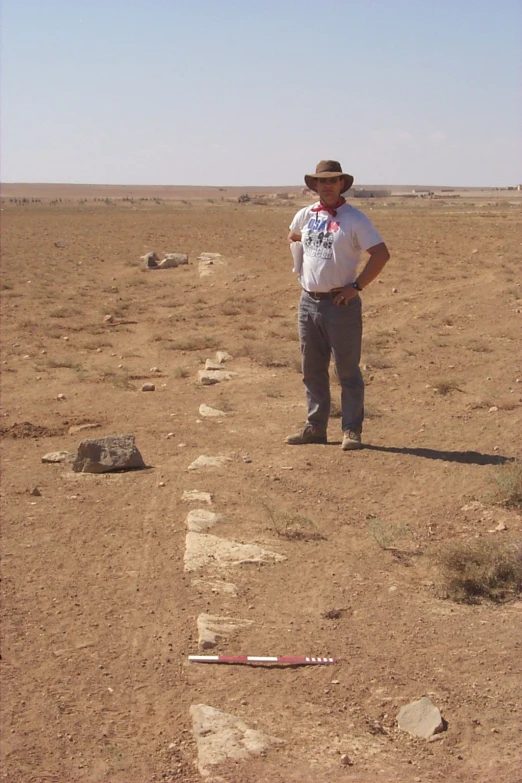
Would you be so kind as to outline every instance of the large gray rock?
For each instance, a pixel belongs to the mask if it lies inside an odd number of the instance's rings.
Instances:
[[[190,711],[197,748],[197,762],[198,770],[203,777],[208,779],[212,774],[212,766],[220,764],[229,760],[235,763],[246,760],[252,756],[264,754],[272,744],[281,743],[280,739],[266,735],[260,731],[252,729],[240,718],[205,704],[191,705]],[[224,780],[220,777],[216,780]]]
[[[414,736],[426,739],[444,730],[445,726],[440,711],[427,696],[403,706],[400,710],[397,717],[399,729],[403,730]]]
[[[140,260],[144,263],[145,268],[149,269],[153,268],[158,268],[158,264],[159,258],[155,252],[150,252],[142,256]]]
[[[138,469],[146,467],[141,454],[135,444],[135,436],[130,434],[103,437],[99,439],[89,439],[82,441],[79,445],[75,461],[72,466],[73,472],[98,473],[126,470]]]

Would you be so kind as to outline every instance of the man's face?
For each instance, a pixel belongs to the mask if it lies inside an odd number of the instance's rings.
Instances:
[[[323,178],[319,177],[315,179],[317,192],[323,202],[328,205],[337,203],[340,197],[344,182],[343,177],[339,176],[337,177],[325,177]]]

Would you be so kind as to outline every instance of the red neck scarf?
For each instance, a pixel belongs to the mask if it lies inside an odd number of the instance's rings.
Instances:
[[[311,211],[316,212],[325,211],[333,217],[335,217],[338,209],[346,203],[345,197],[340,197],[337,203],[333,206],[328,206],[320,202],[320,204],[316,206],[312,207]]]

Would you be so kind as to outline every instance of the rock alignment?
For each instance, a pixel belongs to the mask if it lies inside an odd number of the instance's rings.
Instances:
[[[202,532],[214,526],[225,518],[221,515],[206,509],[193,509],[188,513],[186,520],[186,525],[188,530],[194,532]]]
[[[242,628],[246,628],[253,624],[253,621],[249,620],[218,616],[203,613],[197,618],[198,638],[198,646],[200,650],[204,650],[214,648],[222,638],[227,638]]]
[[[186,572],[191,572],[208,567],[220,568],[250,563],[259,563],[278,562],[286,560],[284,556],[255,544],[244,544],[205,533],[189,532],[186,537],[186,547],[184,559],[184,567]]]
[[[95,439],[89,439],[82,441],[79,445],[75,460],[72,466],[73,472],[96,473],[137,469],[141,469],[146,467],[141,454],[135,444],[135,437],[131,434],[124,434]]]
[[[252,729],[240,718],[205,704],[196,704],[191,706],[190,711],[193,727],[193,732],[197,746],[197,764],[199,773],[206,779],[212,776],[212,767],[229,760],[236,762],[244,761],[253,756],[264,754],[271,745],[282,743],[280,739],[267,735],[260,731]],[[224,778],[213,778],[221,782]]]

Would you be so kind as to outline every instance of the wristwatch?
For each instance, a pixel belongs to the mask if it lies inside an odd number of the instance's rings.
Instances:
[[[352,283],[352,287],[358,291],[362,291],[364,289],[359,285],[360,284],[356,281]]]

